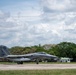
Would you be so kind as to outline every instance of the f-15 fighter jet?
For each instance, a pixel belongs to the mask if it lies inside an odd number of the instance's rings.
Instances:
[[[44,52],[40,52],[32,53],[21,55],[11,55],[7,47],[2,45],[0,47],[0,58],[4,58],[10,61],[17,62],[17,64],[23,64],[23,62],[28,61],[34,61],[38,64],[40,60],[52,60],[50,59],[57,60],[58,58],[59,57],[52,55],[48,54]]]

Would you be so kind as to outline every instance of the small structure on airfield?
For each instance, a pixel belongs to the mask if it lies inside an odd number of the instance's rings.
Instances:
[[[61,57],[59,61],[62,62],[71,62],[72,58],[62,57]]]

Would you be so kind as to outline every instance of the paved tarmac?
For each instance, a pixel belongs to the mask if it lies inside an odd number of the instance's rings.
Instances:
[[[16,65],[12,64],[14,65],[10,64],[12,65],[5,64],[7,65],[3,64],[0,64],[0,70],[42,70],[55,69],[76,69],[76,64],[29,64],[17,65],[15,64]]]
[[[0,70],[43,70],[56,69],[76,69],[76,64],[26,64],[20,65],[12,64],[14,65],[10,64],[11,65],[7,64],[0,64]]]

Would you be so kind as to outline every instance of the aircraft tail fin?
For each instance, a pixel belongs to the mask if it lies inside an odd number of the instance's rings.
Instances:
[[[11,54],[10,53],[7,47],[2,45],[0,47],[0,57],[6,56]]]

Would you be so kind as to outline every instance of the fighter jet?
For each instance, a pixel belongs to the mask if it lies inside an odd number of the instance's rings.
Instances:
[[[44,52],[40,52],[32,53],[21,55],[11,55],[7,47],[2,45],[0,47],[0,58],[2,58],[6,59],[10,61],[17,62],[17,64],[23,64],[23,62],[28,61],[35,61],[37,65],[38,63],[39,65],[39,61],[42,60],[51,60],[52,59],[56,61],[58,58],[57,56],[51,55]]]

